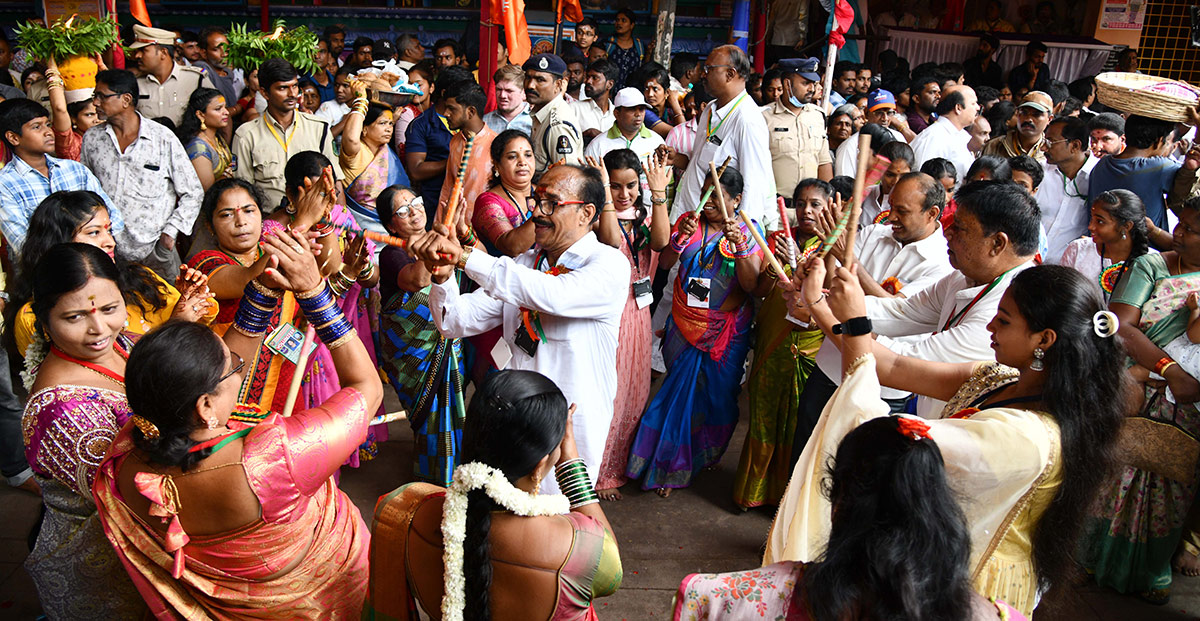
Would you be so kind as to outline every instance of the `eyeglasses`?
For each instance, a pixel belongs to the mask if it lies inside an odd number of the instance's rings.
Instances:
[[[414,218],[418,210],[423,211],[423,197],[417,196],[408,203],[398,206],[394,211],[393,215],[402,218]]]
[[[225,373],[218,381],[218,385],[227,379],[241,372],[245,366],[245,360],[238,354],[236,352],[230,351],[231,358],[237,359],[237,362],[229,372]]]
[[[1044,140],[1044,144],[1048,147],[1061,143],[1070,141],[1071,139],[1063,138],[1058,140]]]
[[[122,93],[102,93],[98,91],[94,91],[92,97],[92,101],[96,101],[98,100],[102,101],[109,98],[118,96]]]
[[[541,212],[547,216],[553,216],[556,210],[565,205],[582,205],[587,203],[581,200],[561,201],[553,199],[542,198],[535,200],[534,204]]]
[[[726,64],[710,65],[706,64],[702,66],[705,73],[713,69],[720,68],[734,68],[732,65]]]

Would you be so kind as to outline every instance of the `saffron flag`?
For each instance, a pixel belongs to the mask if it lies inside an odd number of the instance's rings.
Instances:
[[[834,46],[840,49],[845,47],[846,40],[844,35],[848,33],[854,22],[855,14],[855,10],[850,4],[848,0],[836,0],[831,21],[831,26],[829,34],[829,43]]]
[[[583,20],[583,11],[581,5],[580,0],[559,0],[558,17],[557,22],[562,23],[564,16],[567,20],[575,24]]]
[[[494,0],[492,21],[503,25],[506,39],[509,61],[519,66],[530,57],[531,45],[525,13],[525,5],[524,0]]]
[[[129,1],[131,15],[138,21],[147,27],[152,27],[152,25],[146,5],[145,0],[131,0]]]

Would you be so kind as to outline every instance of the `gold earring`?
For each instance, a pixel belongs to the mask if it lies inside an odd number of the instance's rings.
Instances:
[[[205,118],[200,118],[200,130],[202,131],[206,131],[207,129],[206,123],[204,119]]]
[[[536,496],[540,493],[540,487],[542,476],[540,473],[535,472],[533,478],[533,490],[532,494]]]

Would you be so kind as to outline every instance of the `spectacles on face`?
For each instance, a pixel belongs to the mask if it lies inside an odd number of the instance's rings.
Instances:
[[[556,211],[561,207],[565,205],[583,205],[586,201],[578,200],[562,201],[546,198],[535,199],[534,205],[547,217],[553,216]]]
[[[1069,142],[1069,139],[1063,138],[1056,140],[1051,140],[1047,139],[1044,141],[1047,147],[1052,147],[1057,144],[1067,142]]]
[[[413,198],[410,202],[397,206],[393,215],[402,219],[407,218],[415,218],[418,211],[423,212],[423,198],[419,196]]]
[[[121,95],[118,93],[102,93],[98,91],[94,91],[92,97],[92,102],[102,102],[107,99]]]
[[[245,360],[238,354],[236,352],[230,351],[231,358],[237,361],[231,370],[226,373],[218,380],[218,385],[227,379],[241,372],[245,366]]]
[[[731,65],[727,64],[723,64],[711,65],[705,64],[703,67],[704,74],[714,69],[721,68],[735,68]]]

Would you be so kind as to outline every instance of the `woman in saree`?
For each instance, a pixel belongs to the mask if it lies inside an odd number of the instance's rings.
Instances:
[[[803,265],[809,256],[817,251],[821,241],[817,228],[821,216],[834,199],[834,190],[829,184],[818,179],[805,179],[797,185],[788,215],[790,235],[776,234],[774,251],[785,271],[784,275],[777,274],[769,265],[760,276],[759,292],[766,296],[757,316],[755,354],[748,378],[750,424],[740,459],[733,490],[733,501],[743,510],[765,505],[778,505],[791,475],[791,454],[800,408],[800,395],[815,364],[815,356],[824,338],[818,326],[808,325],[811,320],[805,312],[797,319],[789,315],[783,289],[774,285],[781,277],[786,281],[793,277],[792,265]]]
[[[673,488],[687,487],[697,472],[718,462],[732,436],[738,415],[737,401],[743,367],[750,345],[750,325],[753,318],[752,294],[758,286],[763,251],[753,240],[745,224],[736,216],[742,196],[743,178],[737,170],[729,166],[720,177],[720,185],[698,213],[690,211],[680,217],[667,247],[660,254],[660,268],[669,269],[676,261],[680,262],[670,317],[663,340],[663,354],[667,369],[662,385],[642,417],[632,447],[625,475],[632,479],[642,479],[643,489],[654,489],[665,498]],[[704,189],[712,187],[712,178],[706,178]]]
[[[42,491],[45,514],[33,548],[24,565],[36,587],[44,611],[51,619],[110,619],[135,620],[143,618],[146,608],[105,538],[91,490],[96,470],[118,430],[131,416],[125,393],[126,360],[133,342],[122,331],[127,317],[118,268],[104,252],[88,244],[60,244],[46,250],[31,277],[36,303],[33,309],[39,330],[45,333],[52,349],[38,368],[22,420],[26,458]]]
[[[1189,293],[1200,290],[1200,196],[1184,201],[1169,252],[1145,254],[1135,260],[1110,299],[1110,309],[1121,319],[1121,334],[1132,362],[1155,373],[1144,384],[1145,399],[1140,415],[1178,428],[1195,438],[1200,432],[1200,384],[1164,351],[1171,342],[1184,335],[1190,314],[1185,302]],[[1177,563],[1190,570],[1200,549],[1196,520],[1188,516],[1196,494],[1196,482],[1179,481],[1133,466],[1126,466],[1107,484],[1095,509],[1088,535],[1085,564],[1098,583],[1124,593],[1136,593],[1152,603],[1168,603],[1172,578],[1172,556],[1178,550]]]
[[[490,149],[493,171],[492,182],[488,189],[477,197],[472,214],[472,226],[490,255],[516,257],[528,250],[534,245],[534,223],[527,218],[531,210],[530,201],[533,194],[532,181],[535,162],[533,151],[528,135],[518,130],[509,129],[502,132],[493,139]]]
[[[191,324],[171,323],[142,338],[128,362],[128,394],[133,416],[121,430],[100,467],[93,488],[105,533],[152,614],[159,619],[359,619],[366,591],[369,533],[355,505],[337,488],[333,475],[356,448],[383,394],[378,374],[357,335],[333,300],[305,237],[286,230],[263,240],[271,259],[268,268],[246,287],[224,342],[211,332]],[[251,427],[231,422],[247,359],[254,356],[269,328],[267,318],[286,290],[294,294],[305,316],[332,350],[334,364],[345,387],[325,403],[282,419],[277,413]]]
[[[27,240],[18,259],[17,278],[13,280],[8,308],[13,312],[10,332],[15,340],[17,352],[24,356],[32,344],[40,343],[35,326],[36,321],[31,302],[36,266],[49,249],[61,243],[75,242],[93,245],[104,251],[117,266],[119,287],[126,302],[127,320],[126,331],[138,335],[143,334],[173,318],[211,323],[217,315],[216,301],[209,298],[206,276],[195,270],[185,267],[174,285],[163,280],[154,272],[141,264],[117,258],[108,210],[100,196],[90,191],[58,191],[43,200],[30,218]],[[39,351],[35,359],[40,360],[44,353]]]
[[[618,386],[613,408],[613,415],[596,484],[597,492],[603,500],[621,500],[619,489],[627,480],[625,473],[630,449],[649,395],[651,378],[651,352],[652,336],[650,304],[652,300],[651,281],[657,267],[659,254],[669,241],[669,210],[666,195],[669,167],[661,158],[650,156],[644,169],[636,154],[630,149],[617,149],[606,154],[602,163],[589,158],[589,164],[601,171],[607,191],[606,201],[613,205],[601,211],[596,232],[599,240],[621,250],[631,265],[630,287],[621,319],[616,362]],[[648,180],[653,212],[646,214],[640,180],[644,176]]]
[[[347,114],[341,137],[339,160],[346,182],[346,205],[361,228],[385,234],[386,230],[378,215],[375,206],[376,198],[384,188],[395,185],[409,185],[409,179],[401,160],[390,147],[394,129],[394,112],[391,107],[378,103],[368,103],[366,86],[358,80],[350,79],[355,95],[351,111]]]
[[[880,396],[880,384],[948,401],[940,419],[926,421],[943,455],[950,483],[961,502],[971,536],[970,579],[974,590],[985,597],[1003,600],[1028,617],[1047,590],[1070,586],[1079,569],[1074,561],[1088,508],[1111,470],[1113,449],[1129,393],[1116,317],[1106,310],[1096,285],[1069,267],[1043,265],[1022,271],[1011,280],[988,327],[997,362],[944,363],[899,356],[872,339],[861,286],[853,271],[838,267],[828,294],[822,293],[826,270],[820,261],[810,261],[796,305],[803,305],[842,354],[843,382],[823,411],[817,427],[801,455],[771,531],[765,561],[812,560],[830,536],[829,503],[821,494],[820,481],[828,458],[846,434],[864,422],[889,415],[889,408]],[[1032,204],[1032,199],[1015,185],[1004,184],[998,191],[1018,193]]]
[[[751,570],[717,574],[694,574],[684,577],[675,600],[674,619],[681,621],[758,618],[797,621],[839,621],[847,619],[922,621],[1025,621],[1026,617],[1002,601],[990,601],[971,590],[968,562],[971,542],[967,521],[948,482],[944,459],[925,422],[910,417],[884,417],[867,421],[846,435],[823,479],[828,482],[831,526],[829,539],[820,558],[810,562],[783,561]]]
[[[449,490],[424,483],[410,483],[381,498],[376,507],[371,558],[372,572],[368,611],[371,618],[406,621],[431,618],[488,620],[493,618],[562,621],[597,619],[592,600],[612,594],[621,585],[622,571],[617,542],[579,458],[569,420],[571,410],[561,390],[545,376],[531,371],[506,370],[490,375],[475,395],[468,410],[463,438],[463,464],[457,467]],[[567,495],[537,495],[540,480],[553,475]]]
[[[434,325],[428,303],[432,274],[423,263],[414,259],[400,247],[387,246],[380,253],[380,289],[384,301],[380,315],[380,363],[401,403],[408,410],[408,420],[414,434],[414,475],[416,479],[445,487],[449,486],[454,469],[459,464],[466,407],[464,388],[465,364],[461,340],[444,338]],[[382,191],[377,202],[379,213],[387,224],[390,234],[405,239],[426,231],[426,216],[421,199],[409,188],[393,186]],[[436,269],[450,272],[453,266],[444,266]]]
[[[1072,267],[1088,277],[1096,280],[1104,293],[1107,301],[1133,265],[1134,260],[1150,251],[1144,204],[1136,194],[1127,190],[1117,189],[1101,193],[1092,204],[1088,228],[1089,235],[1070,242],[1063,253],[1060,264]]]
[[[192,92],[180,125],[175,132],[182,142],[203,187],[206,191],[215,181],[233,173],[235,167],[231,150],[224,137],[224,133],[230,125],[230,113],[223,95],[216,89],[200,88]]]

